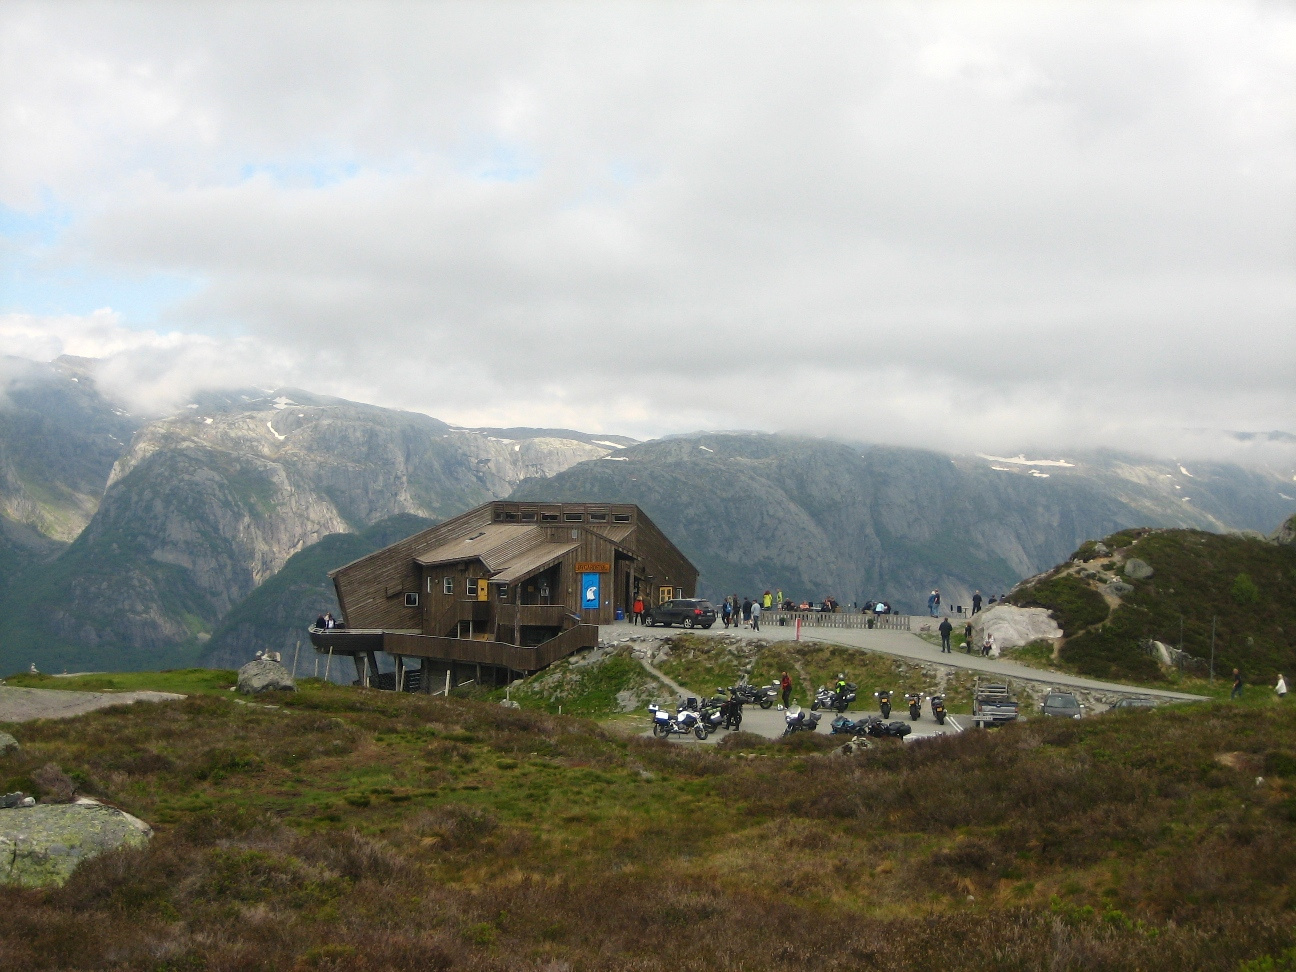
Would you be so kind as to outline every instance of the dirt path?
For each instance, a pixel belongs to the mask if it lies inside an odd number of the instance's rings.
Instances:
[[[0,686],[0,723],[15,723],[39,719],[68,718],[115,705],[129,704],[139,701],[158,702],[184,699],[185,695],[151,691],[140,691],[105,693]]]

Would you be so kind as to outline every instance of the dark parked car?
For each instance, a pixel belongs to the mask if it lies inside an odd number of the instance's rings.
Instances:
[[[1042,707],[1042,715],[1047,716],[1053,716],[1075,718],[1081,718],[1083,708],[1074,695],[1060,692],[1051,692],[1045,697]]]
[[[646,609],[643,622],[648,625],[681,625],[687,628],[699,627],[708,629],[716,622],[716,612],[710,602],[704,599],[674,599]]]
[[[1130,698],[1122,698],[1112,705],[1110,709],[1127,710],[1133,710],[1149,708],[1153,708],[1157,705],[1151,698],[1132,697]]]

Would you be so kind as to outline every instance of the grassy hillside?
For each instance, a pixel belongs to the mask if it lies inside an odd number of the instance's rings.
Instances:
[[[384,520],[358,533],[330,535],[292,556],[280,570],[239,603],[221,620],[201,654],[203,663],[218,667],[236,668],[253,658],[258,650],[292,651],[305,626],[327,610],[340,615],[335,591],[328,572],[432,525],[436,521],[410,514],[401,514]]]
[[[1101,678],[1163,679],[1168,675],[1139,645],[1150,639],[1179,648],[1200,659],[1209,659],[1214,621],[1216,672],[1225,676],[1238,666],[1248,681],[1273,683],[1278,672],[1296,674],[1296,547],[1246,536],[1214,534],[1188,530],[1127,530],[1081,546],[1070,560],[1011,594],[1014,604],[1047,606],[1057,614],[1067,637],[1058,654],[1061,662],[1079,672]],[[1153,576],[1139,580],[1125,573],[1131,559],[1141,560],[1153,568]],[[1129,586],[1128,592],[1113,594],[1115,583]]]
[[[58,764],[83,789],[139,815],[158,828],[151,846],[85,864],[62,890],[6,890],[0,952],[17,968],[221,969],[786,969],[791,964],[831,970],[1034,969],[1252,970],[1278,968],[1294,944],[1292,872],[1296,851],[1296,708],[1268,700],[1244,708],[1221,705],[1032,723],[907,745],[879,745],[854,758],[820,755],[821,737],[745,751],[614,736],[590,722],[484,703],[365,692],[309,682],[276,709],[240,704],[206,674],[184,702],[104,710],[79,719],[10,726],[25,748],[0,760],[2,789],[38,790],[32,776],[48,762]]]

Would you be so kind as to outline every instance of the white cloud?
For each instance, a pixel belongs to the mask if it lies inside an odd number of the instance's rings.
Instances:
[[[557,424],[643,436],[700,427],[768,427],[1013,454],[1024,447],[1166,444],[1173,428],[1292,428],[1296,350],[1296,122],[1289,93],[1296,78],[1296,15],[1281,5],[1197,4],[632,5],[86,6],[10,5],[0,17],[0,199],[22,208],[48,190],[77,217],[49,260],[109,273],[182,275],[205,284],[166,310],[154,331],[106,344],[124,383],[161,401],[189,383],[291,383],[427,412],[464,424]],[[87,321],[80,342],[109,333]]]

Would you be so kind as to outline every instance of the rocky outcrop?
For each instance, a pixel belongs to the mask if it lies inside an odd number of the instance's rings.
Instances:
[[[1271,537],[1274,542],[1281,545],[1296,545],[1296,514],[1286,520]]]
[[[1146,562],[1137,558],[1130,558],[1124,565],[1123,571],[1126,576],[1134,580],[1143,580],[1151,578],[1154,574],[1154,569]]]
[[[152,835],[152,829],[142,821],[120,810],[88,800],[70,804],[42,805],[0,810],[0,883],[39,887],[63,884],[82,861],[119,848],[144,846]]]
[[[974,637],[977,644],[983,643],[987,635],[993,636],[995,644],[1002,649],[1019,647],[1041,639],[1054,640],[1062,637],[1063,632],[1049,612],[1042,608],[1023,608],[1005,604],[997,604],[973,616],[972,620]]]
[[[0,755],[7,755],[11,753],[16,752],[20,749],[20,745],[16,739],[8,733],[0,732]]]
[[[290,672],[280,663],[262,659],[247,663],[238,670],[238,692],[245,694],[256,694],[274,691],[296,691],[296,686]]]

